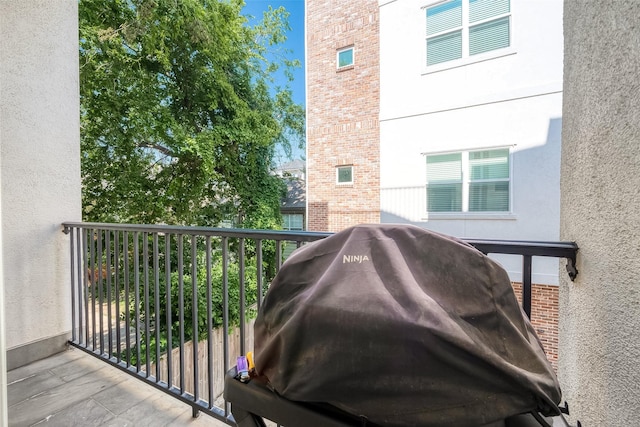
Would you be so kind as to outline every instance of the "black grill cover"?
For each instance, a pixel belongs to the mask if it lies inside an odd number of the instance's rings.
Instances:
[[[266,376],[275,390],[289,400],[330,403],[352,414],[365,416],[372,423],[388,426],[475,426],[503,419],[512,415],[536,409],[546,415],[556,414],[561,395],[555,374],[531,325],[517,302],[507,274],[499,265],[471,246],[457,239],[408,225],[364,225],[351,228],[296,250],[284,264],[270,287],[255,323],[255,360],[257,373]]]

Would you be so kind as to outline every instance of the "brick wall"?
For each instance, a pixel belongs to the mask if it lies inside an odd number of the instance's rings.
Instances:
[[[558,354],[558,303],[559,287],[552,285],[546,285],[532,284],[532,305],[531,322],[543,345],[546,354],[553,367],[557,370]],[[512,283],[515,292],[519,302],[522,302],[522,283]]]
[[[362,223],[376,223],[380,222],[379,167],[379,41],[378,2],[374,0],[307,0],[307,65],[307,179],[308,229],[318,231],[337,231],[350,226]],[[354,65],[337,71],[336,57],[338,50],[350,46],[354,47]],[[353,165],[353,184],[345,185],[336,183],[336,166]]]

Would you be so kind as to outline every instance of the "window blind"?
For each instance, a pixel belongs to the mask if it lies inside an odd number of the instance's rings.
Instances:
[[[460,30],[455,32],[427,39],[427,65],[432,65],[460,58],[462,57],[462,31]]]
[[[469,154],[470,180],[496,179],[509,179],[509,149],[501,149],[499,150],[493,150],[470,152]]]
[[[428,66],[459,59],[511,46],[511,33],[510,0],[451,0],[426,9],[426,65]]]
[[[509,211],[509,182],[487,182],[477,183],[471,182],[469,188],[469,212],[505,212]]]
[[[474,26],[469,29],[469,56],[510,46],[510,18],[509,16]]]
[[[426,9],[427,20],[426,18],[427,32],[427,36],[456,28],[462,26],[462,0],[454,0],[449,2]]]
[[[509,149],[499,149],[474,152],[469,152],[469,211],[474,212],[502,212],[509,211],[509,179],[510,175],[509,156]]]
[[[288,230],[303,230],[303,214],[283,214],[283,229]]]
[[[508,212],[510,208],[510,152],[508,148],[500,148],[491,150],[458,152],[446,154],[428,155],[426,172],[427,178],[427,212],[496,212]],[[466,199],[463,204],[463,194]]]
[[[427,156],[427,182],[431,183],[447,181],[458,181],[462,180],[462,157],[461,153],[450,153],[452,154],[433,155]]]
[[[441,184],[429,185],[427,188],[427,208],[428,212],[462,212],[462,183],[459,184]]]
[[[427,9],[426,12],[427,56],[427,65],[432,65],[452,60],[458,59],[462,57],[462,0],[453,0]],[[439,35],[432,37],[428,37],[438,33]]]
[[[469,22],[472,23],[480,21],[508,13],[510,12],[510,0],[469,0]]]
[[[427,156],[427,210],[430,212],[462,212],[462,153],[447,154]]]

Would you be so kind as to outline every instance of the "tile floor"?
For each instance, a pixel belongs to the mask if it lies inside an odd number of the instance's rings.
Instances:
[[[115,427],[162,426],[219,427],[228,425],[205,414],[193,419],[191,407],[115,368],[77,349],[71,349],[62,353],[8,372],[8,415],[10,427],[33,426],[111,426]]]

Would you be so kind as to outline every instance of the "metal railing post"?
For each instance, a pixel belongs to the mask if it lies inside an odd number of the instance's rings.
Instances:
[[[70,267],[71,301],[71,308],[72,330],[72,340],[76,341],[77,337],[76,332],[77,327],[76,324],[76,305],[75,282],[75,263],[74,261],[75,257],[74,232],[74,228],[69,228],[70,246]],[[82,322],[78,322],[79,324]]]
[[[183,394],[185,390],[185,385],[184,368],[185,360],[184,347],[185,343],[184,322],[184,258],[183,235],[179,233],[178,238],[178,292],[179,340],[179,372],[180,376],[179,380],[180,390]]]
[[[115,315],[116,323],[115,327],[116,335],[116,358],[119,362],[121,359],[121,347],[122,349],[121,340],[122,340],[120,316],[120,299],[121,295],[120,290],[120,248],[120,231],[114,231],[114,276],[115,308]]]
[[[522,283],[522,303],[523,309],[527,316],[531,319],[532,299],[532,255],[524,255],[523,258]]]
[[[198,270],[197,259],[197,239],[196,235],[191,235],[191,267],[192,299],[192,349],[193,355],[192,359],[193,383],[193,397],[196,402],[199,400],[199,368],[198,364],[199,360],[198,353],[198,337],[199,333],[198,326],[198,279],[197,274]],[[195,418],[199,415],[199,411],[194,405],[192,408],[192,417]]]
[[[173,344],[172,335],[173,322],[172,311],[172,290],[170,249],[171,245],[171,234],[167,233],[165,236],[165,271],[166,313],[167,333],[167,351],[166,355],[167,371],[167,385],[170,390],[173,385],[173,370],[172,366],[173,362],[172,355]]]
[[[161,362],[160,364],[161,356],[161,336],[160,332],[161,328],[160,297],[160,279],[159,256],[159,238],[158,233],[153,233],[153,265],[154,281],[153,279],[154,287],[154,311],[155,345],[155,358],[156,370],[155,375],[156,379],[160,379],[161,373]]]
[[[107,296],[107,316],[108,330],[107,334],[108,340],[108,349],[107,354],[112,358],[113,351],[112,320],[112,309],[111,311],[112,302],[111,259],[111,231],[105,229],[105,270],[104,279],[106,280]]]

